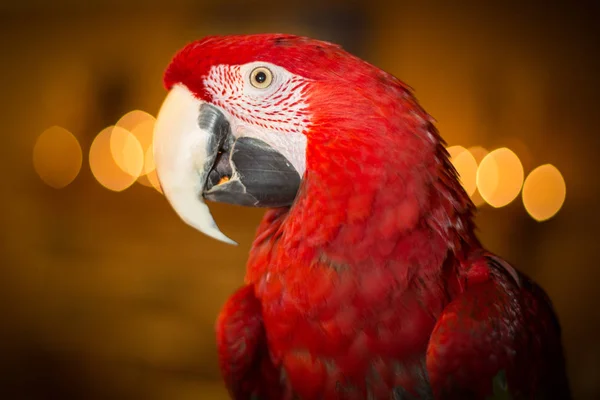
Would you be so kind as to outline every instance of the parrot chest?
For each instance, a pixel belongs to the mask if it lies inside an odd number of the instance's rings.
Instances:
[[[414,393],[427,393],[429,385],[425,368],[425,351],[441,305],[429,304],[430,299],[412,288],[397,291],[383,275],[373,281],[349,276],[345,278],[336,273],[326,272],[314,276],[307,274],[300,279],[286,281],[285,276],[270,275],[259,287],[258,293],[263,307],[263,317],[271,358],[281,370],[282,377],[293,391],[301,398],[319,398],[314,396],[325,393],[335,396],[344,393],[341,398],[358,398],[389,399],[394,390],[408,390]]]

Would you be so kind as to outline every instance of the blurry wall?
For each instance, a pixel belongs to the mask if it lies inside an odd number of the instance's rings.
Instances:
[[[571,378],[578,399],[600,397],[600,318],[596,254],[599,188],[595,164],[599,138],[596,120],[599,88],[599,8],[595,2],[555,2],[536,7],[522,2],[503,2],[501,7],[482,2],[324,1],[317,2],[231,1],[67,1],[47,2],[27,0],[0,4],[1,98],[0,164],[2,171],[0,227],[0,392],[13,398],[226,399],[218,375],[213,324],[222,303],[243,281],[245,259],[262,211],[215,205],[211,209],[222,230],[241,244],[235,249],[204,237],[181,222],[156,190],[136,184],[118,194],[99,185],[90,171],[87,153],[96,134],[135,108],[155,115],[165,94],[160,78],[173,53],[190,41],[209,34],[268,32],[275,31],[304,34],[340,43],[347,49],[398,76],[414,88],[423,105],[434,116],[447,143],[492,148],[509,146],[519,154],[526,173],[539,164],[552,163],[561,170],[567,185],[566,202],[556,217],[540,224],[527,215],[519,198],[500,210],[482,205],[477,220],[483,242],[539,281],[551,295],[562,322]],[[32,150],[38,135],[54,124],[73,132],[83,150],[83,166],[77,178],[62,190],[45,186],[33,169]]]

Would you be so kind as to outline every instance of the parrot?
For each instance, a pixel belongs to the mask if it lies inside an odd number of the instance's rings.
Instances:
[[[487,250],[476,236],[475,207],[463,188],[433,118],[422,108],[411,87],[401,80],[331,42],[285,33],[211,35],[188,43],[174,54],[164,73],[163,81],[167,94],[159,110],[153,134],[153,152],[157,175],[168,205],[184,223],[214,239],[231,244],[237,243],[220,231],[206,202],[266,209],[249,252],[244,282],[225,302],[215,321],[216,349],[222,382],[232,399],[348,399],[486,399],[505,391],[510,399],[571,399],[560,323],[551,300],[543,288],[496,253]]]

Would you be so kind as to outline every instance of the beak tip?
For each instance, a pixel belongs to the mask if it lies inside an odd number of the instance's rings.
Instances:
[[[187,220],[188,224],[205,235],[222,242],[228,244],[236,246],[239,244],[231,239],[219,230],[211,216],[212,224],[208,225],[204,223],[198,224],[188,221]]]
[[[195,209],[197,214],[186,221],[187,223],[199,231],[208,236],[219,241],[232,245],[237,245],[237,243],[224,234],[217,226],[207,206],[204,202],[197,202]]]
[[[236,246],[239,244],[225,235],[221,233],[221,234],[214,238],[223,242],[230,245]]]

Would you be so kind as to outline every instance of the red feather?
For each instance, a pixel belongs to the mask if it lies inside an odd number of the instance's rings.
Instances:
[[[205,101],[212,101],[203,87],[203,79],[210,67],[219,64],[239,64],[260,60],[270,62],[311,80],[307,94],[311,117],[306,157],[307,169],[293,207],[268,211],[258,231],[249,259],[245,288],[230,299],[219,318],[218,335],[221,368],[234,399],[248,399],[252,391],[270,398],[380,399],[403,398],[480,398],[491,393],[493,376],[503,368],[507,374],[509,388],[516,398],[544,398],[549,392],[569,398],[558,325],[550,303],[542,289],[501,260],[484,251],[474,233],[473,204],[461,186],[430,116],[422,109],[408,87],[394,77],[328,43],[287,35],[251,35],[247,36],[210,37],[189,45],[176,55],[164,78],[167,88],[181,81]],[[267,385],[276,391],[265,395]]]

